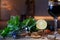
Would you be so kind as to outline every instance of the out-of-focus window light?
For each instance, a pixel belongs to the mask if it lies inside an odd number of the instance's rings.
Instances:
[[[59,1],[60,1],[60,0],[57,0]]]

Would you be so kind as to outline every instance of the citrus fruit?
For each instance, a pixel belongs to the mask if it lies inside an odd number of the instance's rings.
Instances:
[[[36,22],[36,27],[39,29],[45,29],[47,26],[47,22],[45,20],[41,19]]]

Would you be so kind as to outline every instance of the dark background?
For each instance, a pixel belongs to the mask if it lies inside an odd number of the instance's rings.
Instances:
[[[0,24],[0,28],[4,28],[6,26],[7,22],[7,21],[4,20],[9,20],[10,16],[13,15],[19,15],[19,16],[26,13],[26,8],[25,1],[27,0],[6,0],[12,5],[10,6],[14,9],[10,10],[9,10],[5,8],[1,8],[1,6],[0,7],[0,21],[1,19]],[[35,0],[35,16],[50,16],[48,13],[48,9],[47,11],[48,7],[48,0]],[[53,26],[54,22],[52,21],[50,22],[48,23]],[[1,2],[4,0],[1,0],[0,3],[0,6],[1,4]],[[59,22],[58,25],[59,27]]]
[[[20,17],[21,14],[25,14],[26,12],[26,5],[25,4],[26,0],[7,0],[11,5],[13,9],[12,10],[4,9],[6,8],[1,8],[1,20],[8,20],[11,15],[19,15]],[[35,16],[49,16],[47,8],[48,8],[48,0],[35,0]],[[2,0],[2,1],[3,1],[4,0]]]

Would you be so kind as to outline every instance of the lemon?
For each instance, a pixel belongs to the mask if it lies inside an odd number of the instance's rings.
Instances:
[[[47,26],[47,22],[45,20],[41,19],[36,22],[36,27],[39,29],[45,29]]]

